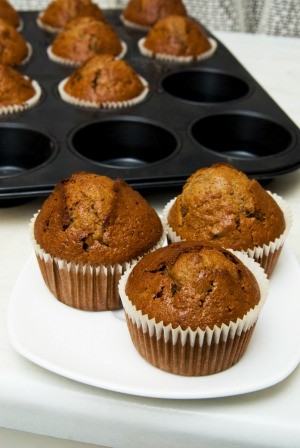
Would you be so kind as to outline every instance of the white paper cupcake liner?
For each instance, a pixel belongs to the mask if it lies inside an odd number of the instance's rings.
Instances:
[[[30,234],[34,250],[44,282],[53,295],[60,301],[65,304],[74,308],[87,311],[102,311],[118,309],[122,308],[122,304],[119,296],[118,285],[121,275],[134,263],[138,261],[141,257],[123,263],[110,265],[94,265],[87,263],[82,263],[68,262],[57,257],[53,257],[44,251],[34,238],[34,224],[38,213],[36,213],[30,223]],[[155,250],[163,245],[166,238],[166,233],[164,228],[161,237],[157,243],[149,252]]]
[[[123,14],[121,14],[120,17],[120,19],[124,26],[125,26],[132,29],[140,31],[149,31],[151,27],[151,26],[142,25],[134,22],[132,22],[125,18]]]
[[[28,63],[32,56],[33,51],[32,48],[31,44],[27,42],[26,41],[27,51],[27,56],[17,65],[24,65]]]
[[[23,30],[24,24],[24,23],[22,18],[19,19],[19,24],[16,29],[19,33],[20,32]]]
[[[145,99],[149,92],[149,86],[147,82],[143,77],[139,77],[144,87],[143,91],[137,97],[124,101],[119,101],[111,102],[113,101],[103,102],[93,102],[74,97],[65,92],[64,87],[69,78],[66,78],[59,83],[58,88],[59,93],[62,100],[75,106],[87,108],[95,108],[100,109],[98,108],[109,109],[116,109],[129,107],[141,103]]]
[[[183,330],[180,326],[173,328],[171,324],[166,325],[162,322],[156,322],[155,318],[149,319],[148,315],[144,314],[135,307],[125,292],[127,280],[136,263],[132,266],[122,275],[119,285],[119,291],[125,313],[128,326],[133,343],[142,356],[148,361],[158,367],[173,373],[184,375],[199,375],[215,373],[227,369],[238,361],[246,349],[262,308],[267,298],[269,282],[265,273],[261,266],[246,254],[241,252],[230,251],[239,258],[255,277],[259,286],[261,298],[259,304],[249,311],[245,316],[220,327],[216,326],[212,329],[208,327],[204,330],[199,329],[193,330],[189,328]],[[234,354],[230,351],[234,345]],[[190,357],[190,363],[187,362],[187,357]],[[198,359],[202,359],[199,366]],[[206,361],[203,366],[204,357]]]
[[[31,98],[27,100],[22,104],[16,105],[11,105],[0,107],[0,116],[2,115],[6,115],[15,113],[23,111],[33,107],[34,106],[38,103],[40,99],[42,94],[42,90],[39,84],[34,80],[31,81],[33,87],[35,91],[35,95]],[[29,79],[29,78],[25,76],[25,78]]]
[[[82,63],[77,61],[72,60],[63,58],[53,53],[52,49],[52,45],[51,45],[47,48],[47,52],[49,59],[56,63],[63,65],[74,67],[78,67],[83,64]],[[123,59],[127,52],[127,44],[123,41],[121,41],[122,50],[121,51],[115,58],[117,60]]]
[[[268,244],[266,244],[249,249],[245,251],[248,255],[250,257],[254,259],[262,266],[269,277],[270,277],[275,268],[283,246],[290,231],[292,224],[292,213],[286,201],[278,195],[269,191],[268,192],[276,202],[284,214],[285,224],[285,231],[277,238]],[[177,199],[174,198],[166,204],[163,211],[162,220],[167,231],[167,237],[169,242],[180,242],[182,239],[171,227],[168,223],[168,217],[170,210]]]
[[[198,61],[204,60],[211,57],[215,52],[217,48],[217,43],[215,39],[209,38],[208,39],[211,45],[211,48],[205,52],[204,52],[197,56],[176,56],[163,53],[156,53],[148,49],[144,46],[145,38],[141,38],[138,42],[138,47],[142,55],[150,58],[154,58],[158,60],[164,61],[184,64],[188,64],[195,61],[200,62]]]

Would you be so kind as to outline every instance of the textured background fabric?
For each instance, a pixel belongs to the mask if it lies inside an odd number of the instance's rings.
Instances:
[[[183,0],[190,15],[198,19],[211,30],[234,31],[269,34],[288,36],[300,36],[300,0]],[[43,10],[50,0],[10,0],[17,10]],[[127,0],[93,0],[104,8],[121,8],[127,4]]]

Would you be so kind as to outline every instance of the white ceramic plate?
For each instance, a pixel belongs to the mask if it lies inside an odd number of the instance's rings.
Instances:
[[[141,396],[178,399],[197,399],[236,395],[259,390],[275,384],[286,378],[296,367],[300,360],[300,331],[299,318],[300,314],[299,283],[300,268],[295,258],[286,246],[271,280],[270,293],[246,353],[236,365],[226,371],[206,377],[182,377],[164,372],[147,363],[137,352],[131,342],[122,310],[115,312],[86,312],[73,309],[62,304],[54,298],[43,283],[34,255],[29,259],[16,283],[10,302],[8,321],[11,342],[16,351],[33,362],[55,373],[83,383],[109,390]]]

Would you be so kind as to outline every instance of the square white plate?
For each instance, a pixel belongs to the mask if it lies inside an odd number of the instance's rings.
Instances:
[[[17,280],[10,302],[8,321],[10,340],[16,351],[38,365],[58,374],[83,383],[113,391],[142,396],[161,398],[184,399],[198,399],[236,395],[259,390],[273,385],[285,379],[297,366],[300,360],[300,327],[299,323],[300,309],[299,284],[300,268],[295,258],[289,249],[285,247],[270,282],[270,292],[247,350],[242,359],[233,367],[225,371],[214,375],[202,377],[182,377],[164,372],[147,363],[138,353],[132,344],[122,310],[111,312],[87,312],[73,309],[64,305],[55,299],[44,284],[34,255],[31,256]]]

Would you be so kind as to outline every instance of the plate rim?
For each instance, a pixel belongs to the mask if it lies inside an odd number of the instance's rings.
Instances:
[[[8,333],[11,344],[15,351],[33,363],[45,369],[58,375],[80,383],[114,392],[151,398],[172,399],[207,399],[223,397],[235,396],[257,391],[270,387],[284,380],[293,372],[300,362],[300,349],[294,355],[290,362],[283,367],[279,374],[272,375],[273,378],[261,379],[260,383],[245,385],[242,390],[234,387],[224,389],[223,392],[203,391],[188,391],[176,390],[163,392],[157,388],[153,388],[149,391],[145,390],[141,391],[139,386],[135,387],[132,385],[125,387],[121,384],[112,383],[106,380],[97,381],[93,376],[88,377],[84,375],[53,363],[47,358],[35,355],[30,348],[24,346],[16,333],[14,326],[15,321],[14,310],[17,305],[19,299],[16,295],[26,272],[35,264],[35,269],[38,269],[34,252],[29,257],[19,275],[13,289],[10,300],[8,310]],[[148,368],[154,369],[164,375],[179,378],[192,382],[196,380],[200,381],[204,378],[212,377],[219,378],[233,371],[234,366],[224,372],[204,377],[179,377],[160,370],[151,365],[143,359],[142,360]],[[300,271],[300,267],[294,255],[287,245],[284,247],[282,252],[290,257],[294,264],[295,269]],[[55,306],[58,304],[68,311],[77,313],[82,311],[67,307],[53,297]],[[40,276],[39,281],[44,288],[48,295],[51,295]],[[135,347],[131,347],[135,352]],[[184,381],[180,379],[179,383]],[[124,319],[124,326],[126,324]]]

